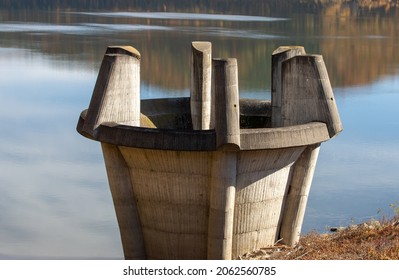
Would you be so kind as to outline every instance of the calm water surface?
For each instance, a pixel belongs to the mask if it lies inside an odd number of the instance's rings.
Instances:
[[[0,132],[0,259],[23,258],[123,258],[115,215],[99,144],[81,137],[75,129],[80,112],[88,106],[103,54],[107,45],[133,45],[142,53],[142,98],[189,96],[189,59],[190,41],[207,40],[213,42],[213,57],[237,57],[239,66],[240,96],[264,99],[270,99],[270,57],[273,50],[282,45],[303,45],[309,53],[322,54],[328,69],[344,127],[344,132],[322,146],[303,227],[303,234],[312,230],[325,231],[328,226],[343,226],[368,219],[394,215],[390,204],[399,204],[399,119],[397,107],[399,103],[399,17],[390,15],[362,15],[347,17],[337,13],[261,17],[178,13],[100,13],[48,12],[12,13],[1,11],[0,32]]]

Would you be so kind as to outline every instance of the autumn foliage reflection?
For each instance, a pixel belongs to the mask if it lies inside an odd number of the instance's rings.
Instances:
[[[84,67],[89,67],[96,71],[105,49],[109,45],[126,44],[135,46],[142,54],[142,80],[152,86],[186,91],[189,87],[189,76],[190,41],[207,40],[213,43],[213,57],[234,57],[238,59],[240,88],[253,91],[270,90],[270,77],[271,53],[280,45],[303,45],[308,52],[322,54],[328,70],[332,85],[336,87],[359,85],[369,83],[382,76],[395,74],[399,63],[398,42],[396,38],[399,33],[399,13],[397,9],[384,6],[373,9],[350,5],[344,2],[304,9],[296,13],[292,11],[286,15],[289,20],[259,23],[216,20],[205,21],[201,20],[163,19],[123,17],[107,17],[79,14],[69,11],[31,12],[27,10],[0,10],[0,15],[4,24],[20,22],[65,26],[79,26],[76,32],[60,32],[56,30],[49,32],[33,32],[25,31],[15,32],[0,30],[2,36],[1,47],[11,47],[24,48],[50,56],[57,60],[72,61]],[[122,27],[139,26],[141,30],[113,30],[100,33],[86,32],[102,26]],[[284,11],[278,10],[274,12],[272,5],[264,9],[264,16],[282,15]],[[214,12],[193,8],[192,12]],[[259,14],[260,10],[253,8],[252,14]],[[230,11],[236,11],[237,7],[232,6]]]

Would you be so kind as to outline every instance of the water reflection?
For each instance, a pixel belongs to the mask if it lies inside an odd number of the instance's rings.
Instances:
[[[304,232],[315,229],[322,231],[324,227],[341,225],[375,216],[380,208],[384,214],[392,214],[389,204],[399,202],[397,168],[399,164],[399,120],[396,105],[399,101],[399,56],[398,52],[399,16],[346,16],[343,9],[327,10],[322,14],[292,14],[284,20],[251,21],[248,16],[242,21],[226,20],[217,15],[210,18],[193,14],[173,14],[173,19],[165,18],[165,14],[133,14],[136,16],[103,16],[74,13],[50,13],[46,12],[13,14],[1,10],[0,74],[1,122],[0,153],[0,258],[122,258],[122,252],[116,221],[100,149],[97,144],[81,137],[74,131],[80,111],[88,105],[105,48],[109,45],[134,45],[142,54],[142,98],[187,96],[189,89],[189,42],[196,40],[212,40],[215,57],[237,57],[239,65],[239,84],[241,97],[270,98],[270,55],[280,45],[303,45],[309,53],[323,54],[335,93],[345,132],[322,147],[305,219]]]
[[[353,15],[352,9],[348,16],[344,7],[326,10],[319,14],[292,14],[288,17],[251,16],[211,15],[206,17],[202,14],[186,13],[121,13],[98,13],[35,13],[25,16],[23,22],[18,22],[12,14],[1,11],[3,21],[0,25],[4,46],[18,46],[50,55],[68,54],[67,59],[83,62],[81,66],[97,64],[102,57],[104,48],[108,45],[123,44],[133,45],[143,53],[143,57],[148,63],[143,63],[142,78],[152,86],[182,90],[188,87],[189,77],[187,70],[189,54],[187,46],[193,40],[207,40],[213,42],[215,57],[236,57],[240,65],[240,83],[246,90],[257,91],[270,88],[270,56],[272,51],[280,45],[303,45],[309,53],[322,53],[327,64],[332,84],[338,87],[360,85],[374,80],[383,75],[392,75],[399,61],[396,38],[399,31],[399,18],[394,15],[379,16]],[[165,72],[173,74],[181,79],[171,79]],[[260,18],[264,21],[253,21]]]
[[[399,116],[396,107],[399,101],[399,75],[385,78],[366,86],[347,88],[337,88],[334,92],[340,96],[337,100],[341,118],[346,127],[341,135],[332,141],[323,145],[311,191],[304,230],[316,229],[320,231],[325,230],[325,226],[338,225],[347,225],[353,222],[359,223],[370,218],[389,217],[394,213],[389,204],[399,202],[399,178],[397,172],[399,165]],[[319,212],[320,206],[324,209],[323,213]]]
[[[1,207],[0,216],[0,254],[8,258],[75,258],[84,257],[119,256],[120,246],[117,239],[118,233],[104,173],[101,156],[98,152],[98,146],[89,144],[75,135],[76,117],[80,110],[79,103],[89,101],[81,91],[91,91],[94,78],[90,73],[53,68],[50,62],[40,55],[33,55],[29,60],[26,51],[7,49],[2,49],[0,77],[0,94],[2,101],[0,116],[2,120],[0,127],[2,133],[0,139],[0,203]],[[116,237],[109,239],[110,233]]]
[[[104,13],[100,12],[94,13],[87,12],[77,13],[82,14],[94,16],[100,16],[122,18],[126,17],[129,18],[135,18],[158,19],[167,19],[188,20],[192,21],[199,20],[235,21],[256,22],[264,22],[286,20],[285,18],[269,17],[254,16],[242,15],[220,14],[189,13],[159,12],[110,12]]]
[[[84,23],[77,25],[57,25],[45,24],[23,23],[12,23],[7,24],[0,24],[0,32],[24,32],[33,34],[44,35],[42,33],[57,33],[75,35],[92,35],[101,34],[108,31],[111,32],[117,31],[120,32],[139,31],[152,30],[165,31],[169,31],[173,30],[172,28],[161,26],[136,25],[124,24],[106,24]]]

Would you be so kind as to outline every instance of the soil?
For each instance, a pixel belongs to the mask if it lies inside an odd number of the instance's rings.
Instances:
[[[372,221],[363,224],[350,226],[346,228],[337,228],[335,233],[321,234],[313,232],[301,237],[297,245],[293,247],[289,247],[278,243],[274,246],[269,248],[263,248],[257,251],[246,254],[239,259],[246,260],[346,260],[399,260],[399,215],[392,220],[380,221]]]

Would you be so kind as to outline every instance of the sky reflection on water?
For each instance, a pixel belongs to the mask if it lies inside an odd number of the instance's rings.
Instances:
[[[312,229],[323,231],[329,226],[345,226],[352,222],[358,223],[371,218],[391,217],[394,212],[390,205],[395,204],[399,206],[399,177],[398,173],[399,161],[399,114],[397,110],[397,104],[399,104],[399,76],[383,77],[374,83],[360,87],[346,88],[339,88],[334,90],[341,118],[344,125],[344,131],[334,139],[322,145],[310,196],[303,231],[308,231]]]
[[[0,116],[3,120],[0,124],[1,133],[0,142],[0,210],[0,255],[20,258],[86,258],[119,257],[121,248],[113,207],[108,188],[99,145],[87,141],[75,132],[76,122],[81,110],[81,105],[88,103],[95,76],[91,73],[54,68],[46,59],[39,55],[35,55],[30,59],[0,59],[1,65],[8,65],[0,69],[0,93],[2,101]],[[6,50],[13,57],[13,51]]]
[[[0,140],[0,211],[0,231],[1,255],[19,258],[118,258],[122,257],[119,235],[99,144],[82,137],[75,132],[76,122],[81,110],[88,105],[96,77],[96,73],[56,67],[43,56],[36,54],[27,55],[24,50],[2,49],[0,63],[8,66],[1,69],[0,78],[2,106],[0,116],[3,120],[0,125],[2,133]],[[335,90],[338,106],[345,129],[339,136],[323,145],[310,195],[304,227],[304,233],[314,228],[322,232],[328,226],[344,225],[353,220],[360,221],[376,215],[380,209],[389,214],[389,204],[399,202],[397,168],[399,164],[399,128],[396,107],[399,101],[399,76],[385,78],[368,86]],[[143,98],[161,97],[166,92],[143,85]],[[186,95],[182,92],[175,95]]]
[[[48,24],[26,23],[0,23],[0,32],[10,33],[15,32],[38,34],[43,33],[59,33],[69,35],[97,35],[106,33],[125,32],[155,31],[172,32],[178,32],[190,34],[200,34],[210,36],[220,36],[236,38],[245,38],[263,40],[280,38],[284,38],[282,35],[270,34],[253,30],[246,30],[242,31],[230,28],[214,27],[205,27],[201,28],[189,26],[167,26],[155,25],[133,24],[125,24],[81,23],[74,25],[60,25]]]
[[[81,12],[76,14],[88,15],[95,16],[123,18],[123,17],[132,18],[159,19],[191,20],[189,21],[201,20],[234,21],[243,22],[241,21],[250,22],[263,22],[278,21],[287,20],[286,18],[274,17],[256,16],[242,15],[220,14],[187,13],[163,12],[105,12]]]

